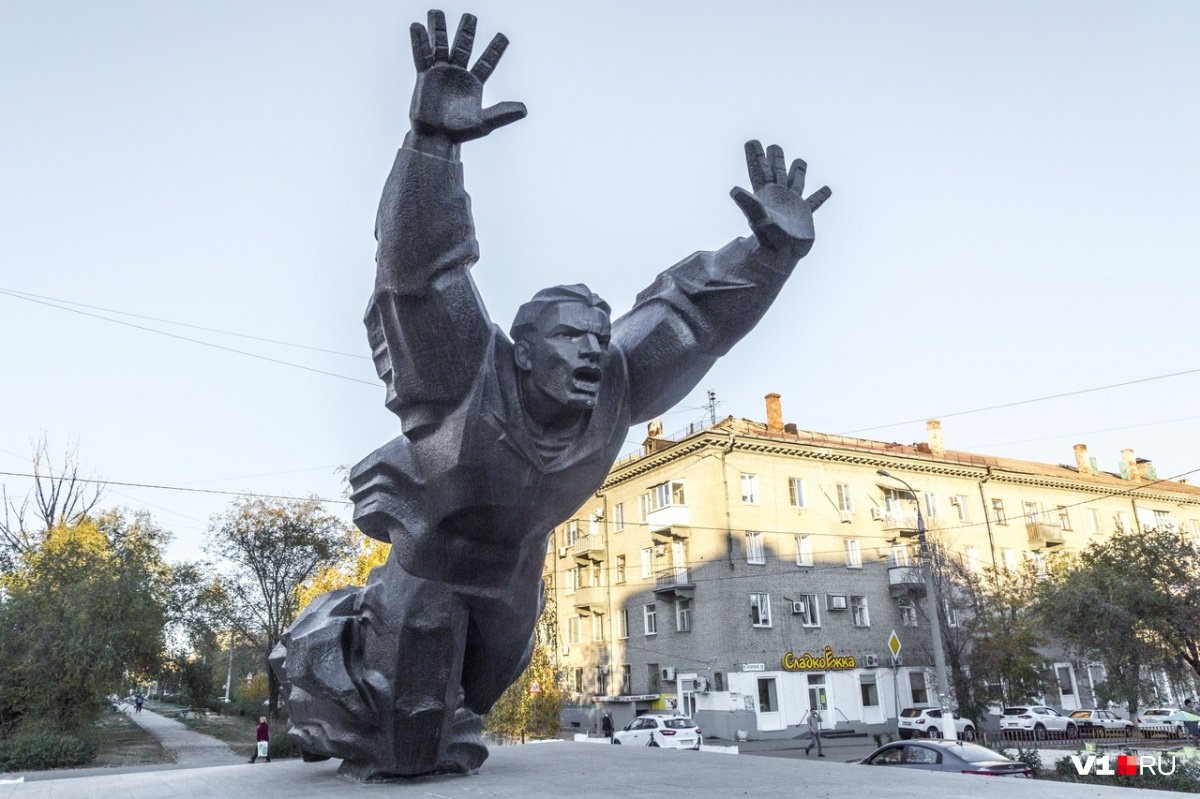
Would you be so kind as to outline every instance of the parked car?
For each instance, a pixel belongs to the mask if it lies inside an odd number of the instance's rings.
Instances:
[[[1080,735],[1087,736],[1123,735],[1127,737],[1134,735],[1135,729],[1133,721],[1123,718],[1108,710],[1090,709],[1080,709],[1071,712],[1069,718],[1077,725]]]
[[[677,715],[644,715],[636,718],[621,730],[614,733],[614,743],[619,744],[684,749],[699,749],[703,741],[700,729],[691,718]]]
[[[903,709],[900,714],[898,729],[901,740],[917,737],[936,738],[943,738],[943,730],[948,728],[943,719],[943,709],[934,707],[915,707]],[[968,719],[963,719],[956,712],[953,716],[958,738],[967,741],[974,741],[976,736],[975,725]]]
[[[1169,707],[1156,707],[1139,711],[1136,717],[1137,727],[1143,737],[1150,738],[1161,735],[1165,738],[1182,738],[1185,733],[1185,724],[1183,720],[1168,718],[1179,713],[1181,708]]]
[[[1004,707],[1000,720],[1001,731],[1006,738],[1027,738],[1037,740],[1044,740],[1051,736],[1074,738],[1078,737],[1078,727],[1072,720],[1050,707],[1040,705]]]
[[[947,740],[909,740],[890,743],[879,748],[861,762],[866,765],[895,767],[990,776],[1031,778],[1033,774],[1030,766],[1026,763],[1010,759],[990,749],[973,743]]]

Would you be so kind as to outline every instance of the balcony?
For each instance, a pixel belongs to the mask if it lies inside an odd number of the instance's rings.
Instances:
[[[920,567],[914,566],[894,566],[888,568],[888,581],[889,593],[892,598],[914,594],[922,597],[926,591],[925,581]]]
[[[915,536],[918,532],[918,522],[916,513],[911,513],[896,511],[885,511],[882,516],[882,529],[886,532],[892,533],[901,537]]]
[[[653,590],[656,596],[667,598],[681,597],[691,599],[694,595],[694,584],[691,580],[691,576],[687,567],[674,567],[657,573],[655,586]]]
[[[594,613],[603,614],[607,607],[607,588],[603,586],[590,586],[576,589],[573,599],[575,609],[584,615]]]
[[[645,518],[651,534],[670,535],[670,530],[681,525],[687,525],[690,520],[689,508],[685,505],[669,505],[649,512]]]
[[[1029,543],[1035,548],[1047,548],[1064,544],[1065,540],[1061,526],[1057,524],[1027,521],[1026,525]]]
[[[578,560],[600,561],[604,559],[605,553],[605,546],[603,536],[599,534],[591,534],[578,537],[573,547],[573,556]]]

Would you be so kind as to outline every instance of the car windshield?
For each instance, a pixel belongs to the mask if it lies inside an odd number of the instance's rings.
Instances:
[[[689,719],[668,719],[664,721],[664,727],[675,729],[683,729],[695,727],[695,723]]]
[[[927,709],[923,708],[906,708],[901,711],[901,717],[906,718],[912,718],[919,717]]]
[[[1025,707],[1010,707],[1003,710],[1003,715],[1008,716],[1015,716],[1024,714],[1030,711]]]
[[[955,754],[959,757],[968,762],[1005,761],[1009,759],[1002,755],[985,747],[974,744],[966,743],[958,743],[946,747],[947,750]]]

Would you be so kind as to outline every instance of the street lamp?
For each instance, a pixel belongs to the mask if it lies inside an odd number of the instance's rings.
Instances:
[[[949,686],[945,654],[940,623],[939,603],[936,591],[931,552],[927,541],[925,525],[919,498],[916,491],[904,480],[889,473],[883,469],[877,469],[878,475],[898,482],[905,486],[912,495],[916,506],[919,553],[924,565],[924,577],[926,588],[927,612],[931,625],[931,642],[938,685],[939,700],[938,704],[942,711],[943,738],[957,739],[957,730],[949,700]]]

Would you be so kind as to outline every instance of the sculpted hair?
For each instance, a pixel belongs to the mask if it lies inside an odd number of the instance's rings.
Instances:
[[[607,315],[611,315],[611,309],[608,303],[592,292],[586,285],[580,284],[556,286],[539,291],[518,309],[509,332],[513,341],[526,339],[536,330],[538,319],[546,307],[565,302],[574,302],[601,309]]]

